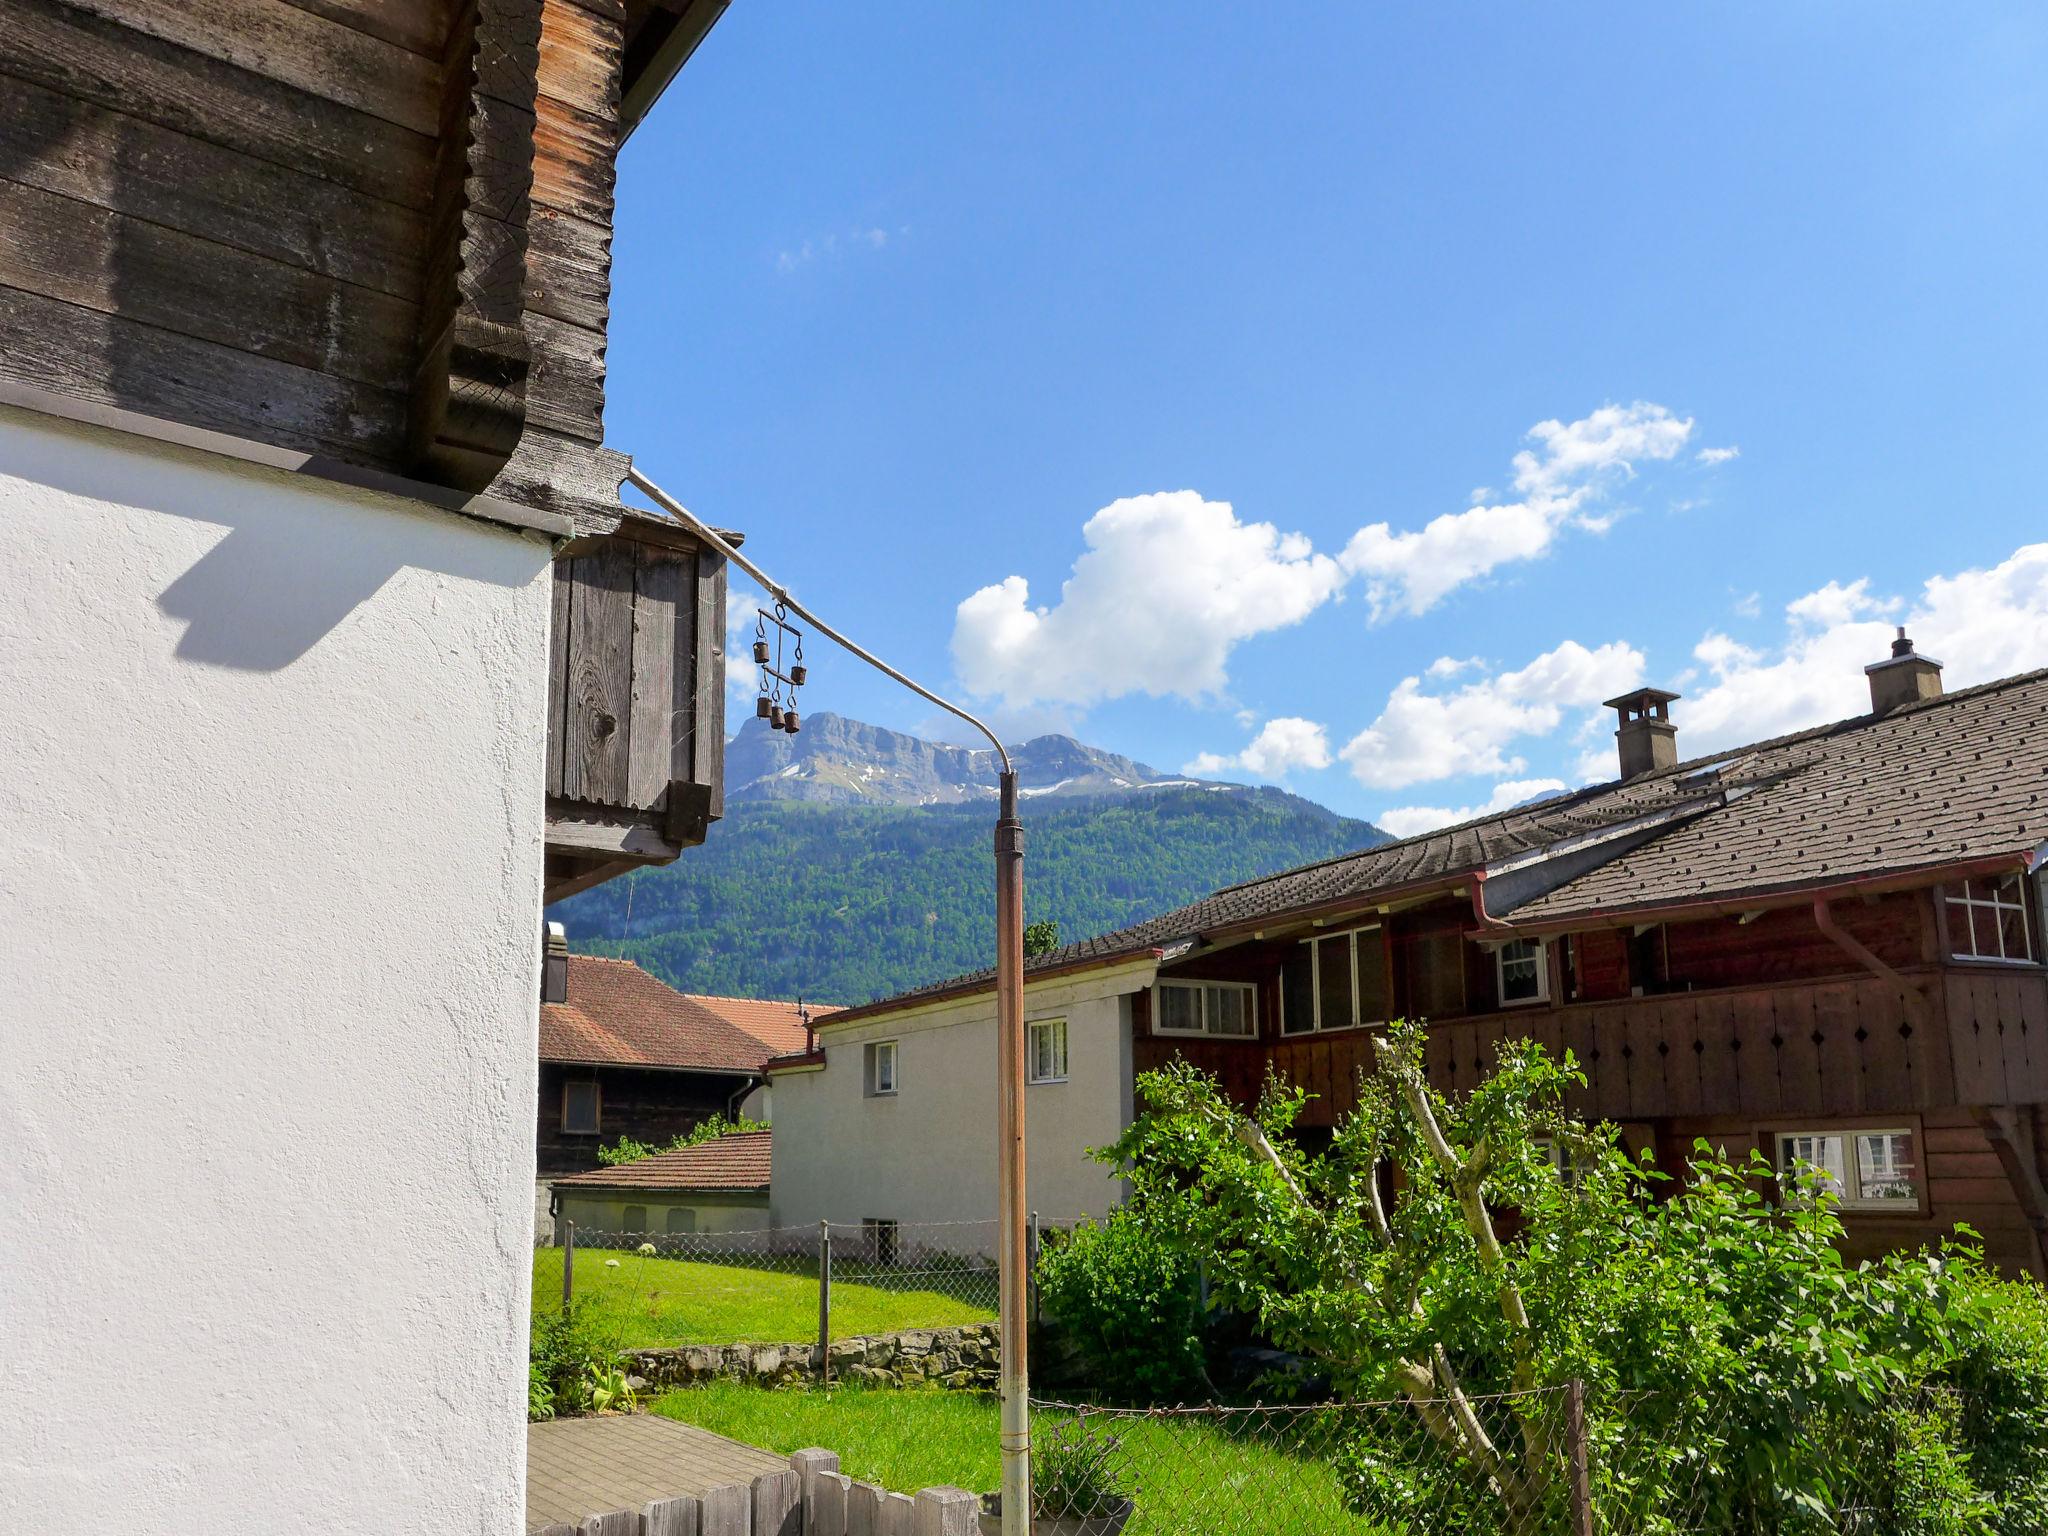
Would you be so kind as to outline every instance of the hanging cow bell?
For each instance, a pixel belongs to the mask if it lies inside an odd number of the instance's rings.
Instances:
[[[757,718],[766,719],[771,718],[772,703],[768,695],[762,694],[757,697]]]
[[[800,728],[798,711],[792,707],[784,712],[784,728],[789,735],[797,734]]]

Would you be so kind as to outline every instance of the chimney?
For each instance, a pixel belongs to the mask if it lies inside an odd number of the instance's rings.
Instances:
[[[1873,713],[1886,714],[1906,704],[1939,697],[1942,692],[1940,662],[1917,654],[1904,626],[1900,626],[1892,643],[1890,658],[1865,667],[1870,689]]]
[[[1678,760],[1675,740],[1676,728],[1669,719],[1669,703],[1679,698],[1678,694],[1652,688],[1644,688],[1605,701],[1605,706],[1617,710],[1620,723],[1616,732],[1621,776],[1625,781],[1675,764]]]
[[[549,920],[544,927],[541,1002],[546,1003],[561,1003],[567,1001],[568,947],[564,924]]]

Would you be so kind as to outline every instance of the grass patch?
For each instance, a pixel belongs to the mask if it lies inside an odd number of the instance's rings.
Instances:
[[[815,1342],[818,1323],[818,1286],[815,1263],[790,1262],[773,1269],[644,1256],[630,1251],[579,1249],[575,1255],[574,1296],[593,1328],[627,1349],[695,1344]],[[930,1274],[895,1283],[880,1275],[865,1281],[842,1278],[836,1267],[832,1291],[833,1338],[992,1321],[994,1310],[941,1288],[950,1277]],[[548,1246],[534,1251],[533,1283],[536,1309],[558,1307],[562,1281],[562,1249]]]
[[[720,1383],[668,1392],[653,1404],[653,1411],[781,1454],[813,1446],[836,1451],[846,1475],[905,1492],[946,1483],[984,1493],[999,1484],[998,1410],[993,1398],[940,1390],[766,1390],[739,1383]],[[1338,1474],[1321,1460],[1227,1434],[1208,1421],[1138,1419],[1108,1426],[1123,1441],[1117,1462],[1137,1505],[1128,1536],[1212,1531],[1240,1536],[1371,1536],[1386,1528],[1347,1513]],[[1042,1416],[1041,1428],[1058,1421]]]

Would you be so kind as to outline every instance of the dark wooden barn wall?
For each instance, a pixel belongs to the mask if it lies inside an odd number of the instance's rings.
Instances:
[[[600,1166],[596,1151],[599,1144],[611,1145],[625,1135],[650,1144],[663,1144],[725,1109],[738,1080],[730,1076],[682,1071],[659,1071],[621,1067],[585,1067],[541,1063],[537,1127],[537,1172],[544,1175],[578,1172]],[[600,1082],[600,1132],[596,1136],[564,1134],[561,1127],[562,1083],[571,1078]]]
[[[443,63],[454,0],[0,0],[0,252],[0,377],[109,405],[401,473],[411,472],[406,422],[420,346],[422,290],[431,246]],[[573,514],[587,531],[610,528],[624,459],[601,448],[612,204],[624,8],[617,0],[544,0],[523,324],[531,359],[520,445],[488,489],[512,500]]]

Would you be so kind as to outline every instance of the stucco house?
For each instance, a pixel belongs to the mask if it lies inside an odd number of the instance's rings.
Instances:
[[[764,1069],[770,1058],[807,1042],[806,1010],[793,1003],[706,997],[678,992],[630,960],[575,954],[567,958],[565,999],[541,1006],[534,1204],[537,1233],[553,1227],[553,1191],[564,1176],[600,1169],[599,1149],[627,1138],[652,1146],[663,1146],[713,1116],[770,1119]],[[765,1186],[766,1142],[761,1144]]]
[[[1131,1121],[1134,1074],[1181,1057],[1215,1074],[1241,1103],[1253,1102],[1270,1067],[1313,1092],[1302,1134],[1321,1138],[1349,1107],[1385,1020],[1429,1020],[1428,1074],[1448,1093],[1471,1089],[1511,1037],[1572,1051],[1588,1079],[1573,1108],[1613,1122],[1668,1169],[1681,1169],[1696,1138],[1826,1167],[1840,1193],[1852,1256],[1923,1243],[1967,1222],[2002,1268],[2047,1277],[2048,993],[2041,902],[2048,823],[2048,671],[1943,694],[1940,667],[1901,635],[1891,654],[1870,664],[1870,713],[1770,741],[1681,761],[1673,694],[1647,689],[1617,699],[1618,780],[1225,890],[1175,912],[1035,958],[1026,965],[1028,1200],[1046,1218],[1105,1213],[1119,1197],[1112,1171],[1088,1159]],[[772,1200],[777,1223],[990,1219],[995,1213],[993,978],[983,973],[932,986],[824,1020],[815,1049],[770,1063],[778,1103]]]
[[[0,503],[12,573],[0,620],[0,916],[10,980],[0,999],[1,1212],[18,1240],[0,1258],[9,1368],[0,1375],[0,1503],[36,1527],[141,1531],[521,1529],[542,901],[699,843],[721,811],[724,563],[676,523],[621,507],[626,459],[603,441],[614,164],[618,148],[723,9],[723,0],[422,0],[394,3],[0,0]]]
[[[613,1244],[646,1233],[650,1239],[708,1233],[756,1232],[770,1226],[771,1130],[730,1134],[686,1148],[665,1151],[625,1164],[569,1175],[554,1181],[557,1239],[563,1222],[574,1221],[577,1233]]]

